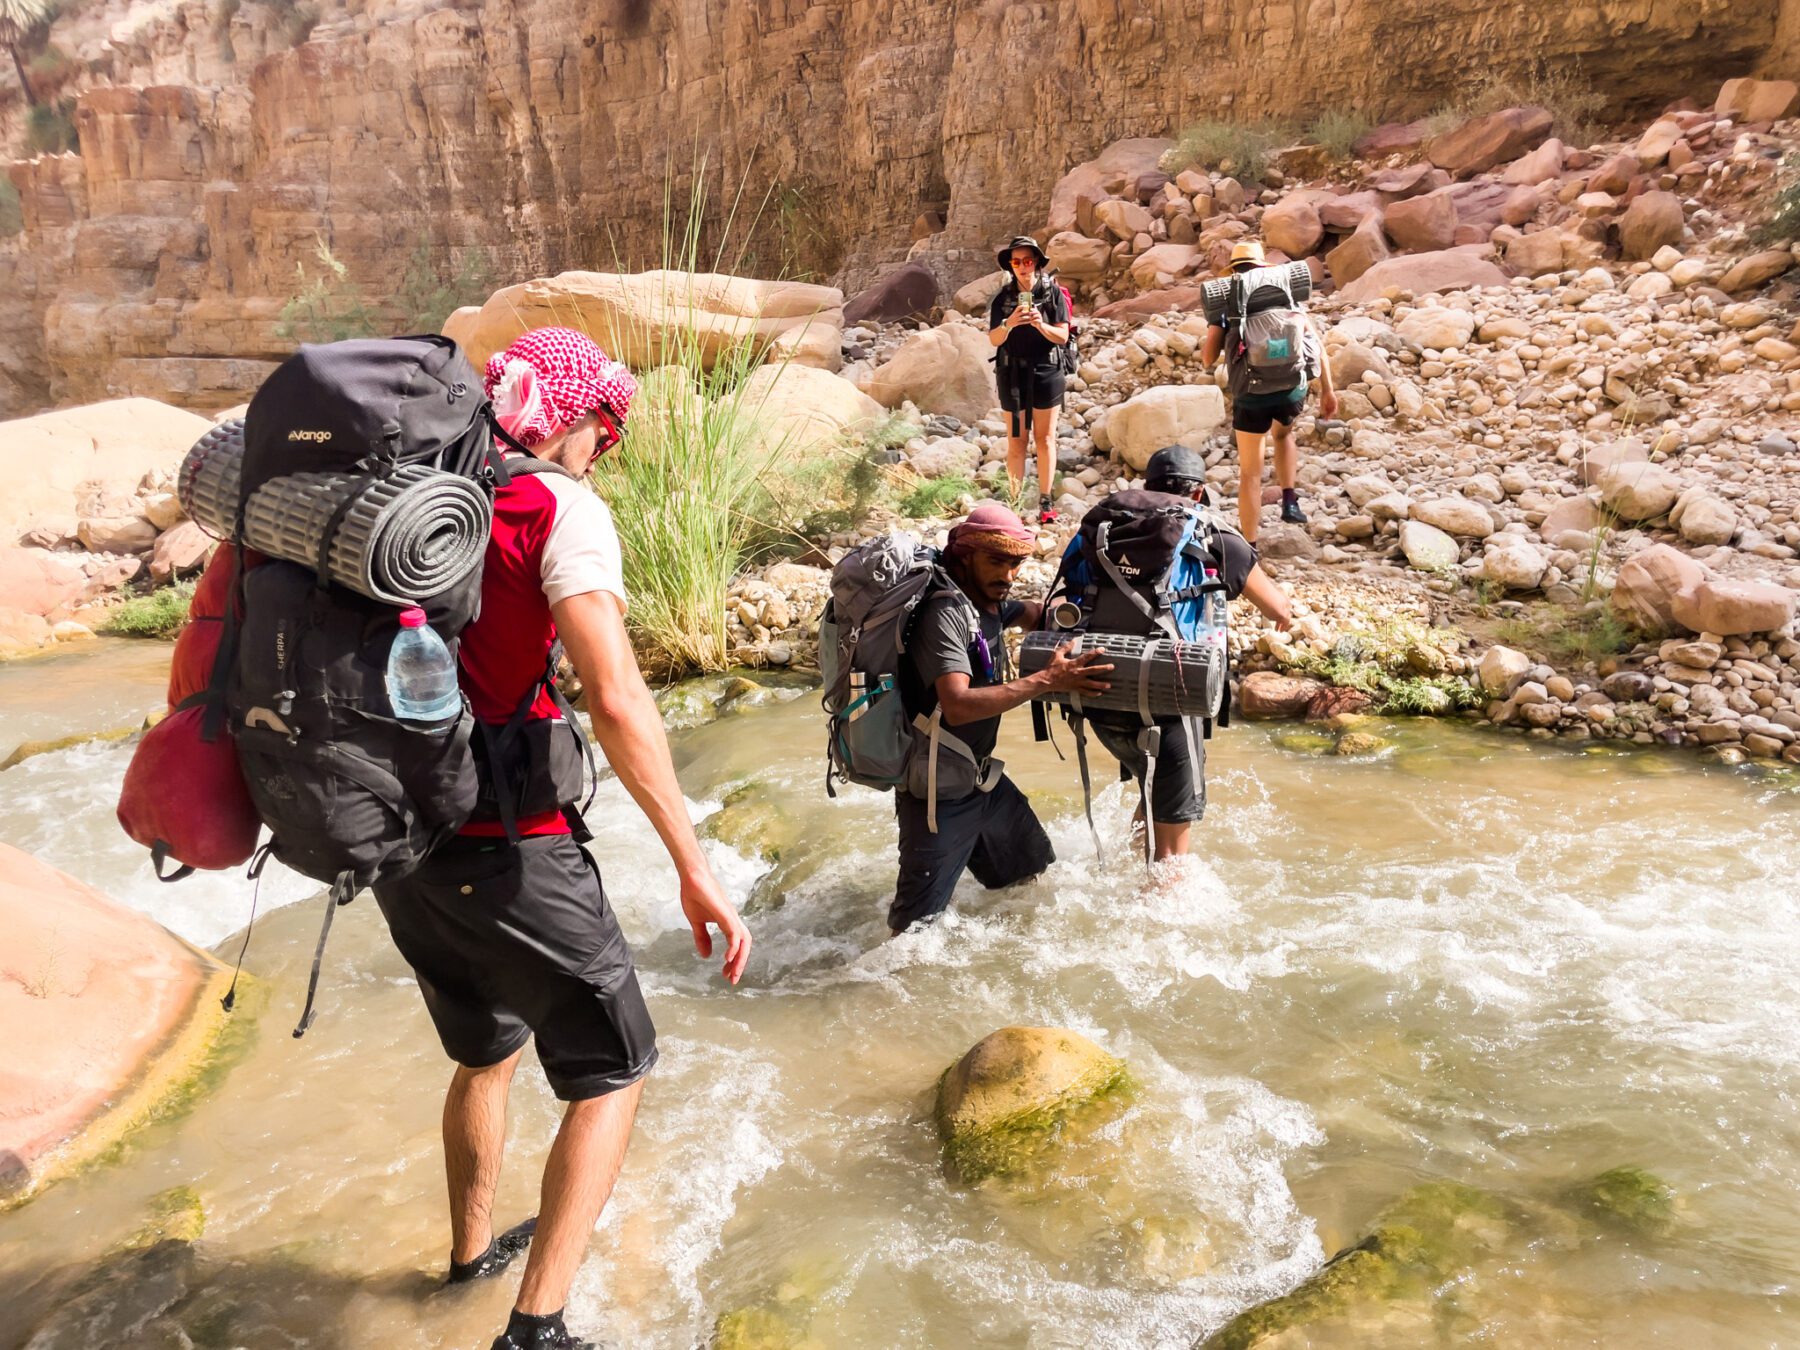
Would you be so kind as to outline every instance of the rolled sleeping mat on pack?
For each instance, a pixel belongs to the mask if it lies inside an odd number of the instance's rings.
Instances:
[[[1313,274],[1307,262],[1297,261],[1253,270],[1249,275],[1252,289],[1252,300],[1258,287],[1258,275],[1262,273],[1283,273],[1295,303],[1303,303],[1309,299],[1313,288]],[[1204,282],[1201,286],[1203,311],[1209,324],[1223,324],[1228,303],[1233,276],[1225,276]]]
[[[243,543],[264,554],[317,569],[323,550],[329,579],[365,597],[403,606],[443,593],[467,577],[483,558],[491,527],[491,507],[487,497],[472,480],[424,465],[403,466],[384,478],[323,473],[285,475],[267,481],[244,506],[244,539],[235,540],[237,497],[243,451],[242,428],[226,424],[202,437],[183,464],[177,492],[190,517],[215,536]]]
[[[1112,685],[1106,694],[1079,696],[1082,710],[1109,710],[1159,718],[1216,716],[1221,705],[1225,681],[1225,656],[1219,647],[1209,643],[1189,643],[1167,638],[1093,632],[1042,631],[1026,634],[1021,645],[1019,667],[1022,677],[1045,669],[1057,648],[1069,642],[1071,656],[1093,650],[1102,650],[1115,669],[1104,678]],[[1076,696],[1061,692],[1042,696],[1042,701],[1073,705]]]

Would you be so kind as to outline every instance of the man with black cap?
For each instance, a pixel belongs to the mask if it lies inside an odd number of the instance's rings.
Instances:
[[[1121,764],[1121,779],[1136,780],[1150,772],[1148,790],[1155,859],[1189,853],[1192,824],[1202,818],[1205,807],[1204,741],[1196,724],[1180,717],[1156,720],[1162,737],[1152,773],[1150,758],[1138,743],[1139,724],[1114,727],[1090,716],[1089,724],[1097,739]],[[1292,618],[1288,596],[1258,565],[1255,548],[1225,522],[1215,519],[1210,535],[1209,570],[1216,571],[1229,599],[1243,594],[1282,631],[1288,631]],[[1209,507],[1203,455],[1177,444],[1154,453],[1146,467],[1143,490],[1185,499]],[[1141,809],[1133,824],[1142,824]]]
[[[1061,287],[1044,272],[1049,259],[1033,238],[1019,235],[997,252],[997,263],[1010,277],[991,302],[989,340],[996,349],[996,374],[1000,405],[1009,417],[1007,462],[1010,486],[1016,493],[1024,475],[1027,429],[1035,452],[1039,487],[1039,524],[1054,523],[1053,487],[1056,464],[1054,437],[1057,416],[1065,398],[1065,374],[1062,349],[1069,339],[1071,313]]]

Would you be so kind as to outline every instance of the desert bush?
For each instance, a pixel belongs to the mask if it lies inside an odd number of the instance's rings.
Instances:
[[[1160,166],[1171,175],[1191,167],[1201,167],[1229,174],[1246,181],[1259,180],[1267,169],[1269,153],[1290,140],[1291,130],[1277,123],[1247,123],[1207,120],[1184,129],[1171,149],[1164,154]]]

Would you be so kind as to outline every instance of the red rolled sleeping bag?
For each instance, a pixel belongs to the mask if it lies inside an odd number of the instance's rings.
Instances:
[[[248,862],[255,849],[261,824],[239,768],[234,740],[225,728],[222,710],[211,740],[206,734],[209,693],[228,608],[235,600],[237,550],[229,542],[218,547],[198,584],[172,659],[169,698],[173,711],[143,736],[126,771],[116,812],[120,825],[133,840],[150,849],[158,877],[171,881],[193,869],[223,870]],[[165,858],[182,866],[169,875],[163,872]]]

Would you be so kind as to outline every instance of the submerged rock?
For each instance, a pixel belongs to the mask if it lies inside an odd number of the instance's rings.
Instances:
[[[1673,1191],[1661,1178],[1637,1166],[1627,1165],[1611,1169],[1571,1189],[1568,1199],[1590,1217],[1609,1227],[1653,1235],[1666,1232],[1674,1225],[1677,1203]]]
[[[146,1334],[157,1318],[187,1295],[194,1277],[195,1257],[191,1243],[168,1238],[104,1263],[79,1281],[25,1343],[25,1350],[92,1350],[96,1347],[141,1346],[155,1343]]]
[[[1476,1255],[1497,1245],[1512,1229],[1512,1211],[1496,1196],[1471,1186],[1442,1182],[1414,1187],[1380,1214],[1367,1236],[1339,1253],[1291,1293],[1249,1309],[1200,1342],[1195,1350],[1246,1350],[1270,1344],[1290,1330],[1352,1314],[1363,1305],[1379,1300],[1425,1299],[1435,1287],[1467,1266]]]
[[[1023,1171],[1054,1145],[1070,1118],[1126,1089],[1129,1080],[1126,1065],[1077,1032],[1052,1028],[1006,1027],[981,1040],[940,1079],[934,1114],[950,1170],[966,1185]]]

